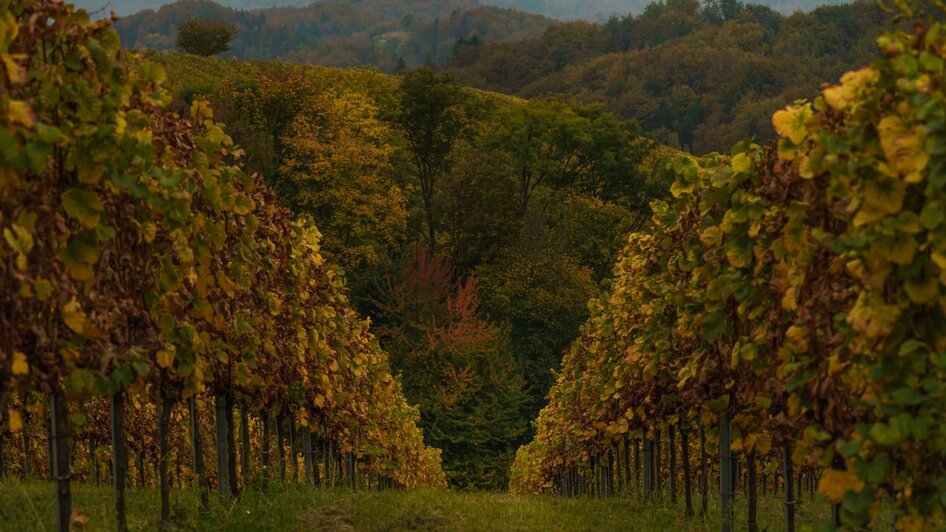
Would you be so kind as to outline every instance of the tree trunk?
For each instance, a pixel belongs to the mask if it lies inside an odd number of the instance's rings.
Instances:
[[[720,474],[720,510],[721,514],[720,525],[721,532],[731,532],[733,529],[732,486],[732,476],[733,472],[732,463],[731,438],[731,429],[729,415],[724,413],[720,416],[719,430]]]
[[[66,401],[62,391],[57,391],[51,398],[50,404],[51,410],[51,449],[52,476],[55,484],[56,500],[57,530],[61,532],[69,532],[72,511],[71,498],[71,487],[69,427],[67,418],[68,414]]]
[[[169,467],[170,450],[169,443],[169,428],[171,411],[173,407],[173,401],[167,397],[162,397],[160,406],[158,434],[159,442],[159,467],[161,510],[161,528],[163,529],[167,527],[170,521],[170,500]]]
[[[427,228],[427,247],[431,255],[434,255],[436,251],[436,234],[432,202],[432,192],[423,194],[423,201],[425,212],[425,217]]]
[[[225,395],[222,393],[215,394],[215,414],[217,462],[217,470],[218,492],[221,498],[225,500],[229,498],[231,494],[230,484],[229,462],[228,457],[229,453],[227,448],[229,439],[227,434],[228,430],[226,416],[227,408]]]
[[[685,515],[690,518],[694,513],[692,502],[692,484],[689,454],[689,439],[688,430],[681,421],[680,430],[683,472],[684,474],[684,488],[685,510]]]

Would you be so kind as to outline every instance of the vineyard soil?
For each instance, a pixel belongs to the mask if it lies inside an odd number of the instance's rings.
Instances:
[[[675,509],[668,505],[642,505],[625,498],[607,500],[569,499],[555,497],[427,490],[411,491],[362,492],[324,491],[289,488],[264,492],[248,491],[232,506],[225,507],[214,500],[210,513],[197,518],[197,497],[192,491],[172,491],[172,530],[312,530],[329,531],[368,530],[501,531],[607,530],[664,531],[668,530],[701,531],[719,530],[715,501],[711,504],[709,518],[682,519],[682,504]],[[23,483],[9,479],[0,483],[0,504],[7,517],[0,522],[3,530],[31,531],[54,530],[50,485],[42,482]],[[74,487],[74,505],[88,522],[87,530],[114,530],[112,493],[107,487],[95,488],[82,484]],[[159,499],[156,490],[132,489],[129,498],[129,525],[131,530],[154,530],[159,512]],[[800,507],[799,530],[817,530],[817,524],[827,518],[830,510],[827,501],[812,499],[806,494]],[[779,500],[770,495],[760,500],[760,529],[776,532],[783,529],[783,510]],[[744,529],[746,516],[744,500],[737,499],[737,529]]]

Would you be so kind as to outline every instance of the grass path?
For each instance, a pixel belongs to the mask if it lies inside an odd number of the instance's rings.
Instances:
[[[517,531],[596,531],[623,530],[637,532],[676,530],[689,531],[718,531],[717,514],[712,510],[707,518],[682,519],[682,505],[641,505],[628,498],[616,498],[604,500],[427,490],[414,491],[356,492],[309,490],[291,487],[265,491],[248,491],[235,503],[224,505],[214,500],[210,513],[197,513],[197,496],[191,491],[173,490],[172,495],[173,530],[202,531],[220,530],[258,532],[271,530],[310,531],[481,531],[494,532]],[[52,486],[43,482],[24,483],[11,479],[0,483],[0,505],[6,514],[6,519],[0,518],[0,531],[53,531],[53,509]],[[78,485],[74,489],[74,505],[88,520],[87,530],[115,530],[110,489]],[[159,506],[156,490],[131,489],[128,504],[129,524],[132,530],[155,530]],[[826,502],[806,498],[800,509],[799,531],[816,530],[818,521],[827,517],[830,510]],[[760,522],[763,530],[774,532],[782,530],[782,507],[778,499],[770,496],[761,499]],[[737,530],[745,530],[745,505],[738,501]]]

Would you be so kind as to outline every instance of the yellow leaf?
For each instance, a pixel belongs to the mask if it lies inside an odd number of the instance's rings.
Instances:
[[[11,122],[20,124],[27,128],[31,128],[34,124],[33,112],[28,103],[16,100],[11,100],[9,103],[9,118]]]
[[[737,173],[741,173],[750,171],[752,167],[752,160],[747,154],[743,153],[739,153],[733,157],[731,163],[733,171]]]
[[[325,405],[325,397],[320,394],[315,397],[315,403],[318,408],[323,408]]]
[[[160,368],[168,369],[173,364],[176,354],[176,349],[172,345],[170,348],[166,349],[159,350],[156,355],[156,360]]]
[[[846,73],[842,76],[840,85],[835,86],[828,88],[823,91],[823,95],[826,103],[834,109],[839,111],[844,109],[853,102],[872,84],[876,82],[879,78],[879,74],[873,69],[869,67],[860,70]]]
[[[12,375],[27,375],[29,372],[29,366],[25,354],[19,351],[15,351],[13,354],[12,371]]]
[[[23,422],[22,418],[20,414],[17,410],[8,409],[8,422],[9,430],[14,433],[17,433],[21,431],[23,427]]]
[[[51,296],[52,292],[52,285],[49,280],[41,279],[37,279],[34,284],[34,289],[37,299],[41,301],[45,301]]]
[[[784,310],[791,311],[797,310],[797,287],[793,285],[793,286],[788,287],[781,300],[781,305]]]
[[[788,138],[793,144],[797,145],[801,143],[807,135],[807,131],[805,124],[812,115],[810,104],[804,104],[800,106],[790,106],[783,110],[776,112],[772,117],[773,124],[778,134],[782,137]]]
[[[921,127],[917,127],[910,130],[899,116],[893,115],[882,118],[876,127],[886,159],[891,165],[904,179],[908,183],[919,183],[923,177],[922,172],[925,168],[929,160],[929,154],[924,151],[925,138]]]
[[[5,53],[0,53],[0,59],[6,70],[8,78],[12,84],[22,83],[26,78],[26,69],[19,64],[16,58],[21,58],[25,56]]]
[[[78,334],[82,334],[86,327],[86,316],[82,311],[78,302],[73,298],[70,302],[64,305],[61,312],[61,316],[66,325],[73,331]]]
[[[857,493],[864,489],[864,483],[852,472],[829,469],[824,472],[819,483],[819,491],[827,497],[832,503],[840,503],[846,492],[851,491]]]

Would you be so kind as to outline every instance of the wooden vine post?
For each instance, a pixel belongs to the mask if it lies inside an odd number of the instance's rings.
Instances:
[[[262,476],[263,487],[268,487],[269,477],[269,465],[270,451],[269,447],[270,443],[270,429],[268,415],[268,411],[264,408],[260,413],[262,428],[261,456]]]
[[[229,485],[231,494],[234,498],[240,495],[237,473],[236,446],[236,435],[234,419],[234,413],[235,405],[232,391],[228,391],[225,395],[225,414],[227,430],[227,453],[229,480]]]
[[[610,497],[615,495],[615,481],[614,477],[615,469],[615,450],[613,449],[608,451],[607,472],[607,495]]]
[[[676,458],[675,435],[675,427],[672,423],[668,428],[668,444],[669,466],[669,486],[671,503],[675,505],[677,501],[676,498]]]
[[[345,459],[346,477],[349,489],[354,490],[356,489],[356,466],[354,453],[349,451],[350,452],[345,453]]]
[[[89,458],[88,456],[90,477],[92,483],[95,487],[99,487],[99,475],[95,453],[96,453],[96,441],[94,435],[90,431],[88,444]]]
[[[643,447],[643,472],[644,494],[645,498],[649,499],[652,497],[654,488],[653,483],[653,440],[645,436]]]
[[[228,445],[229,439],[227,434],[228,430],[226,418],[226,399],[223,393],[218,392],[215,396],[215,416],[216,438],[216,450],[217,472],[218,492],[222,500],[228,500],[231,494],[228,452]]]
[[[659,428],[654,431],[653,452],[652,469],[653,467],[652,475],[656,496],[661,498],[662,494],[661,459],[661,432]]]
[[[298,456],[297,429],[295,423],[295,416],[290,413],[288,416],[288,447],[289,449],[288,456],[290,464],[290,474],[294,482],[298,482],[299,474]]]
[[[245,402],[241,402],[240,409],[240,423],[241,445],[241,459],[242,481],[244,486],[248,486],[250,481],[250,445],[249,422],[248,408]]]
[[[28,480],[31,474],[30,467],[30,459],[31,455],[30,442],[30,434],[29,430],[30,424],[30,416],[27,407],[28,394],[24,393],[22,398],[24,409],[24,424],[21,432],[22,436],[22,443],[23,461],[22,468],[23,480]]]
[[[732,473],[731,427],[728,413],[724,413],[720,416],[719,427],[720,476],[720,532],[729,532],[733,531],[732,484]]]
[[[123,392],[115,392],[110,398],[111,441],[112,447],[112,474],[115,498],[116,527],[119,532],[127,532],[126,501],[126,483],[128,463],[126,439],[124,429],[124,397]]]
[[[700,426],[700,479],[701,503],[700,516],[706,516],[708,512],[708,492],[709,488],[708,473],[708,455],[706,445],[705,427]]]
[[[330,454],[329,449],[329,439],[324,437],[320,439],[321,443],[322,474],[320,478],[320,487],[327,487],[329,479]]]
[[[630,450],[630,439],[626,434],[623,440],[623,449],[624,489],[629,492],[630,491],[631,477]]]
[[[302,429],[302,442],[304,466],[304,470],[303,485],[309,485],[313,476],[312,447],[312,438],[311,431],[307,428]],[[293,457],[294,462],[295,457]]]
[[[746,457],[746,464],[748,499],[748,532],[758,532],[758,520],[757,516],[758,506],[758,499],[756,471],[757,468],[755,451],[751,451]]]
[[[688,429],[681,420],[680,425],[681,448],[682,456],[681,454],[684,477],[684,488],[685,516],[690,517],[694,515],[692,500],[692,482],[689,455],[689,446]]]
[[[60,389],[53,394],[50,401],[51,453],[51,470],[56,492],[57,531],[66,532],[70,529],[71,514],[72,512],[70,479],[71,481],[68,415],[66,401],[63,393]]]
[[[793,467],[791,455],[791,447],[785,446],[783,453],[784,486],[786,521],[786,532],[795,532],[795,503],[793,491],[794,482],[793,481]]]
[[[170,518],[170,501],[169,466],[170,453],[169,440],[169,432],[170,416],[174,402],[170,397],[164,396],[160,400],[158,427],[159,449],[159,471],[160,487],[161,509],[161,528],[165,528],[169,524]]]
[[[200,435],[198,413],[196,396],[191,396],[188,400],[188,407],[190,422],[191,441],[192,453],[192,465],[195,477],[196,486],[199,492],[200,507],[203,511],[209,508],[209,496],[206,484],[206,477],[203,461],[203,450],[202,441]]]
[[[280,480],[283,485],[286,481],[286,472],[284,452],[284,440],[285,438],[283,425],[284,417],[283,411],[277,414],[275,422],[276,422],[277,443],[276,445],[277,453],[277,458]]]

